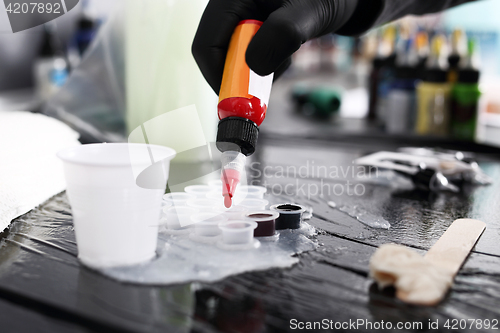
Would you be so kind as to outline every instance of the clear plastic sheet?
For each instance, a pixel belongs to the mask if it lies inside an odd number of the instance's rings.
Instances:
[[[303,222],[303,228],[296,230],[281,230],[279,239],[275,241],[260,241],[260,247],[249,250],[222,250],[214,244],[206,244],[193,241],[186,235],[169,235],[161,232],[158,239],[158,257],[153,261],[136,266],[99,269],[101,273],[111,278],[124,282],[147,284],[169,284],[182,283],[190,281],[213,282],[229,276],[250,271],[263,270],[271,268],[284,268],[292,266],[299,261],[295,254],[313,250],[318,246],[316,242],[307,237],[315,233],[314,228]]]
[[[188,235],[169,235],[161,231],[158,239],[157,258],[141,265],[103,269],[98,271],[104,275],[123,282],[148,285],[164,285],[194,281],[209,282],[220,280],[229,276],[251,271],[265,270],[271,268],[286,268],[298,263],[299,258],[294,255],[316,249],[319,245],[313,236],[317,233],[316,229],[304,221],[300,230],[282,230],[278,241],[261,241],[261,248],[250,250],[221,250],[215,245],[199,243],[190,240]],[[0,241],[0,258],[5,262],[11,262],[19,254],[19,249],[5,251],[5,246],[15,243],[24,250],[70,266],[77,266],[77,245],[75,239],[70,206],[64,191],[29,213],[15,220],[6,239]]]
[[[82,141],[105,142],[139,142],[127,136],[137,130],[141,133],[145,130],[152,142],[173,148],[180,154],[175,161],[210,160],[205,155],[207,143],[215,141],[217,125],[217,96],[203,77],[191,53],[191,46],[200,18],[209,0],[161,0],[131,1],[114,1],[112,15],[103,25],[79,65],[74,68],[65,84],[47,103],[43,109],[44,113],[61,120],[70,125],[82,135]],[[196,120],[200,126],[184,126],[182,119],[192,120],[190,125]],[[178,125],[168,131],[160,129],[172,123]],[[180,148],[188,146],[188,150],[198,148],[203,151],[186,152]],[[180,110],[182,114],[163,116],[168,113]],[[197,138],[201,135],[204,140],[201,148]],[[188,112],[194,110],[195,116]]]
[[[64,86],[54,95],[48,101],[42,111],[46,114],[61,120],[69,125],[81,134],[83,140],[110,142],[121,142],[126,141],[125,106],[125,45],[124,34],[125,26],[123,17],[125,13],[125,3],[116,2],[112,17],[103,25],[79,66],[73,70]]]

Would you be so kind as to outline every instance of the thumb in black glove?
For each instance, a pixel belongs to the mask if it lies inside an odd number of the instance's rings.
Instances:
[[[276,78],[291,64],[291,56],[303,43],[312,38],[336,31],[350,18],[357,4],[357,0],[211,0],[207,6],[203,15],[193,42],[192,51],[195,59],[205,78],[217,94],[220,88],[226,55],[232,33],[240,21],[247,19],[255,19],[265,21],[250,43],[246,53],[246,61],[250,68],[258,74],[263,76],[275,72]]]

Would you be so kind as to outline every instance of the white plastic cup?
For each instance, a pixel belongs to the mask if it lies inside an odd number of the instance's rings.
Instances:
[[[206,195],[207,198],[215,201],[216,205],[217,208],[221,208],[221,209],[225,208],[224,203],[224,198],[221,190],[217,191],[218,190],[213,190]],[[232,200],[233,206],[235,205],[239,205],[242,200],[246,200],[244,196],[241,196],[238,192],[233,196]]]
[[[170,205],[175,206],[186,206],[188,200],[194,199],[197,197],[194,195],[183,192],[172,192],[167,194],[163,195],[163,203],[167,204],[170,203]]]
[[[198,198],[206,198],[207,194],[213,190],[213,188],[207,185],[192,185],[184,187],[185,192],[193,195],[197,197]]]
[[[250,198],[263,199],[264,195],[267,191],[267,188],[262,186],[250,185],[243,185],[239,187],[239,195],[241,195],[247,198]]]
[[[175,157],[175,150],[160,146],[143,144],[111,143],[109,144],[89,144],[62,150],[56,155],[63,160],[68,196],[72,211],[79,258],[83,264],[96,268],[136,264],[153,258],[155,254],[162,196],[166,187],[171,159]]]
[[[214,201],[214,205],[213,207],[217,210],[223,210],[225,209],[224,202],[224,198],[221,190],[212,190],[211,192],[207,193],[206,198]]]
[[[223,197],[222,190],[215,190],[211,189],[213,190],[211,191],[206,194],[206,198],[215,200],[220,201],[222,202],[224,198]]]
[[[195,230],[195,234],[199,236],[207,237],[211,237],[220,235],[221,231],[218,227],[219,223],[226,222],[227,218],[224,216],[219,214],[213,213],[201,213],[193,215],[191,218],[194,224]]]
[[[254,231],[257,227],[257,223],[253,221],[247,221],[238,220],[234,221],[230,221],[218,224],[222,232],[222,240],[224,244],[229,244],[233,245],[238,244],[249,244],[253,242],[254,236]]]
[[[209,186],[213,189],[221,190],[222,188],[222,180],[220,179],[213,179],[215,180],[211,180],[208,182],[208,186]]]
[[[222,207],[218,207],[214,208],[214,211],[219,214],[226,216],[229,221],[234,220],[240,220],[244,219],[244,215],[248,212],[248,208],[238,205],[233,205],[229,208]]]
[[[162,204],[162,209],[165,210],[165,209],[173,206],[173,203],[169,201],[162,200],[161,206]]]
[[[248,198],[243,200],[242,200],[237,204],[244,207],[245,207],[250,211],[262,210],[266,210],[266,207],[268,204],[270,202],[264,199]]]
[[[210,212],[217,206],[217,202],[215,200],[206,198],[195,198],[197,199],[192,199],[187,201],[186,205],[189,207],[192,207],[197,209],[201,212]]]
[[[193,223],[191,217],[199,212],[199,210],[191,207],[178,207],[175,206],[164,209],[165,221],[168,229],[173,230],[182,230],[188,228]]]

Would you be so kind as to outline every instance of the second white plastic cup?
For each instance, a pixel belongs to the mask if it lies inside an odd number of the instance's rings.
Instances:
[[[257,223],[253,221],[236,221],[238,220],[221,223],[220,222],[219,227],[222,231],[222,239],[225,244],[249,244],[253,241],[254,237],[254,231],[257,227]]]
[[[193,224],[191,217],[199,212],[199,210],[191,207],[177,207],[173,206],[175,207],[170,207],[164,210],[165,220],[169,230],[182,230],[190,227],[191,224]]]
[[[219,223],[226,222],[227,218],[222,215],[218,215],[214,213],[200,213],[192,216],[192,221],[194,222],[195,234],[199,236],[207,237],[211,237],[216,236],[221,234],[221,230],[218,227]]]
[[[195,195],[183,192],[173,192],[163,195],[163,202],[164,204],[168,204],[171,206],[175,206],[179,207],[182,206],[186,206],[187,201],[193,199],[197,198],[196,197]]]
[[[207,185],[192,185],[184,187],[185,192],[193,195],[197,197],[198,198],[206,198],[206,195],[213,190],[213,188]]]
[[[237,205],[233,205],[229,208],[223,207],[217,206],[219,207],[214,208],[214,212],[221,214],[227,217],[228,220],[240,220],[244,219],[244,215],[248,210],[247,208],[242,206]]]
[[[244,197],[249,199],[252,198],[259,199],[263,199],[265,193],[267,192],[267,188],[262,186],[250,185],[243,185],[239,187],[239,194]]]

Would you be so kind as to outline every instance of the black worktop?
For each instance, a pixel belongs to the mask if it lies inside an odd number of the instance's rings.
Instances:
[[[277,85],[266,121],[261,130],[258,149],[249,163],[249,180],[257,185],[265,185],[276,201],[294,201],[313,208],[313,218],[308,222],[319,230],[316,239],[320,245],[317,250],[298,255],[300,262],[289,269],[275,269],[232,276],[216,283],[190,283],[166,286],[144,286],[117,282],[81,266],[78,260],[70,207],[65,192],[59,194],[37,208],[13,221],[9,229],[0,234],[0,332],[274,332],[294,330],[294,323],[328,320],[343,322],[362,320],[395,324],[421,322],[423,326],[419,331],[428,331],[429,322],[439,321],[439,331],[446,331],[446,321],[476,319],[500,319],[500,152],[497,148],[439,138],[420,138],[409,135],[389,137],[360,120],[351,120],[335,117],[327,121],[308,118],[293,112],[285,94],[287,90]],[[425,253],[455,219],[466,217],[481,219],[488,225],[486,230],[457,276],[453,286],[443,302],[434,308],[408,305],[396,299],[393,290],[379,290],[368,275],[368,262],[378,245],[391,242],[405,245],[420,253]],[[318,167],[353,168],[353,159],[378,150],[393,150],[403,146],[438,146],[442,148],[475,151],[480,165],[494,180],[493,185],[481,187],[467,186],[459,193],[433,193],[418,191],[403,181],[391,182],[382,176],[360,181],[348,174],[343,177],[317,175]],[[369,227],[338,209],[343,206],[357,207],[388,220],[392,226],[388,230]],[[328,193],[327,189],[346,187],[349,183],[363,185],[363,193],[359,195]],[[325,193],[310,193],[307,186],[323,186]],[[458,324],[458,331],[488,331],[478,326],[461,329]],[[371,331],[370,327],[349,327],[342,330]],[[290,183],[288,194],[281,191]],[[335,202],[337,209],[327,205],[331,201]]]
[[[65,193],[59,194],[38,208],[15,220],[9,229],[3,233],[0,245],[0,315],[3,331],[9,332],[102,331],[183,332],[192,331],[257,332],[290,330],[293,318],[299,321],[318,321],[326,319],[342,322],[363,319],[375,322],[428,322],[438,319],[442,330],[447,319],[500,319],[500,162],[495,155],[479,155],[480,164],[495,180],[494,185],[466,189],[461,194],[417,192],[402,183],[402,188],[382,182],[364,182],[364,194],[359,196],[329,194],[289,196],[279,192],[280,185],[293,184],[297,186],[319,183],[345,185],[349,178],[322,177],[309,173],[285,174],[278,172],[281,166],[303,166],[314,162],[315,166],[352,166],[352,159],[372,150],[373,142],[367,145],[296,138],[285,139],[270,134],[261,136],[261,148],[251,161],[250,180],[257,184],[265,182],[271,195],[273,191],[280,201],[293,200],[313,208],[314,217],[308,222],[320,230],[317,239],[321,246],[317,250],[299,255],[300,262],[289,269],[276,269],[233,276],[213,284],[192,283],[170,286],[143,286],[119,283],[81,266],[78,261],[70,208]],[[481,219],[487,223],[487,229],[457,277],[454,285],[444,301],[436,307],[420,307],[407,305],[395,299],[392,290],[379,291],[368,275],[368,261],[378,245],[390,242],[406,245],[424,254],[456,218],[471,217]],[[362,207],[392,223],[389,230],[371,228],[335,208],[328,206],[327,201],[334,201],[338,206],[347,205]]]

